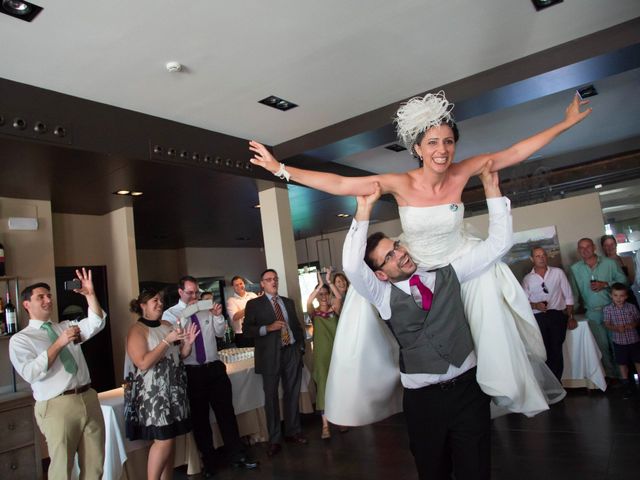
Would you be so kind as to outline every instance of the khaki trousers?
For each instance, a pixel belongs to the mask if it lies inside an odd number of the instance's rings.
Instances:
[[[80,394],[62,395],[49,400],[36,402],[34,410],[36,421],[46,440],[51,461],[48,472],[48,480],[65,480],[70,479],[76,452],[78,453],[80,472],[80,480],[98,480],[102,478],[104,460],[105,438],[104,422],[100,405],[95,390],[91,389]]]

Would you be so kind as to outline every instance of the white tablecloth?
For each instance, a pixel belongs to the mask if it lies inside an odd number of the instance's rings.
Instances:
[[[562,378],[562,383],[565,388],[580,388],[578,387],[597,388],[605,392],[607,386],[604,376],[604,371],[601,361],[601,353],[585,319],[578,322],[578,327],[573,330],[567,330],[567,334],[565,342],[563,346],[564,366]]]
[[[264,394],[262,386],[262,376],[255,374],[253,359],[227,364],[227,372],[232,383],[233,403],[241,435],[250,437],[254,442],[267,440],[266,418],[264,414]],[[123,388],[118,388],[98,394],[105,422],[105,461],[103,479],[117,480],[122,478],[125,473],[124,463],[135,452],[147,448],[152,442],[143,440],[129,441],[125,437]],[[200,473],[200,460],[193,436],[190,432],[189,434],[176,438],[175,466],[188,463],[188,475]],[[308,369],[303,367],[300,401],[301,413],[312,413],[312,397],[309,393],[309,386],[311,379]],[[217,449],[223,443],[216,426],[214,430],[214,444]],[[215,425],[215,417],[210,410],[211,425]],[[129,473],[124,478],[134,479],[137,475]]]

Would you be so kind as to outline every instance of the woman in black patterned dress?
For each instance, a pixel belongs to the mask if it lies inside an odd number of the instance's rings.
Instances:
[[[193,324],[187,330],[175,329],[171,323],[160,320],[163,310],[163,304],[159,292],[148,288],[129,304],[131,311],[140,315],[138,321],[130,328],[127,338],[127,349],[125,401],[125,410],[127,437],[131,440],[141,439],[152,440],[147,465],[147,478],[168,480],[172,477],[174,465],[174,453],[175,437],[191,430],[190,414],[186,388],[187,382],[185,369],[181,359],[189,355],[194,341],[199,332]]]

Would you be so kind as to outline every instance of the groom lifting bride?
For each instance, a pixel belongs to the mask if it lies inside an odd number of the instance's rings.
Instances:
[[[366,237],[372,207],[380,196],[379,186],[372,195],[357,197],[357,212],[344,244],[343,267],[356,291],[372,304],[389,327],[400,347],[400,370],[404,394],[403,405],[412,452],[421,479],[445,479],[453,472],[457,479],[487,479],[490,475],[490,397],[483,393],[476,380],[476,358],[473,341],[461,298],[460,283],[481,273],[508,251],[512,244],[512,228],[509,199],[501,196],[496,173],[490,173],[490,165],[480,174],[486,194],[490,220],[489,237],[449,265],[433,270],[419,269],[404,246],[379,232]]]

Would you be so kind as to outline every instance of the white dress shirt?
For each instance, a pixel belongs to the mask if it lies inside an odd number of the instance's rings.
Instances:
[[[569,282],[563,270],[559,268],[548,266],[546,271],[543,277],[536,273],[534,269],[523,278],[522,285],[525,292],[530,302],[535,303],[547,301],[547,310],[564,310],[566,306],[574,304],[573,295]],[[534,314],[541,312],[536,309],[532,309]],[[542,287],[543,283],[548,293],[545,293]]]
[[[288,313],[283,301],[279,295],[277,299],[283,314],[289,334],[289,344],[292,345],[296,343],[296,341],[289,323]],[[267,327],[268,326],[262,325],[259,330],[259,335],[264,336],[268,334]],[[264,294],[268,299],[270,304],[274,310],[275,315],[275,309],[273,306],[273,296],[265,292]]]
[[[234,333],[238,334],[242,334],[242,328],[244,317],[243,317],[238,321],[234,321],[233,318],[237,312],[246,308],[246,304],[248,301],[258,297],[255,293],[246,291],[244,296],[240,296],[236,293],[231,297],[227,299],[226,306],[227,311],[229,318],[231,321],[234,329]]]
[[[68,343],[65,348],[70,352],[77,364],[77,372],[73,374],[66,371],[59,355],[54,362],[49,366],[47,350],[52,344],[48,332],[40,327],[46,322],[30,319],[27,327],[13,335],[9,344],[10,359],[17,373],[30,384],[36,401],[45,401],[58,396],[65,391],[83,386],[91,383],[90,375],[80,344]],[[89,309],[87,318],[81,320],[78,325],[80,329],[82,342],[86,341],[98,333],[104,328],[107,314],[103,311],[101,316]],[[53,331],[59,336],[71,326],[67,320],[57,323],[51,322]]]
[[[206,356],[206,363],[213,362],[219,360],[216,341],[216,336],[223,337],[225,333],[226,325],[225,318],[221,315],[214,315],[208,311],[198,311],[196,315],[200,324],[200,335],[203,339]],[[177,304],[164,311],[162,319],[170,322],[174,325],[177,325],[177,320],[187,306],[181,299]],[[185,365],[201,365],[196,359],[196,342],[193,342],[190,355],[183,360]],[[182,328],[187,328],[191,323],[191,318],[189,317],[182,322]]]
[[[512,218],[510,212],[510,200],[505,197],[487,199],[490,223],[489,228],[489,237],[475,246],[467,253],[451,263],[460,283],[479,275],[511,248],[512,242]],[[358,221],[354,219],[346,238],[343,249],[343,269],[356,291],[375,306],[383,320],[389,320],[392,314],[390,303],[391,283],[379,280],[364,261],[364,257],[369,221]],[[451,365],[445,374],[431,374],[427,373],[413,374],[401,373],[401,380],[404,388],[418,388],[452,379],[475,366],[477,362],[475,353],[471,352],[459,368]],[[416,270],[423,283],[437,295],[435,288],[436,271]],[[408,279],[394,284],[408,295],[412,294]]]

